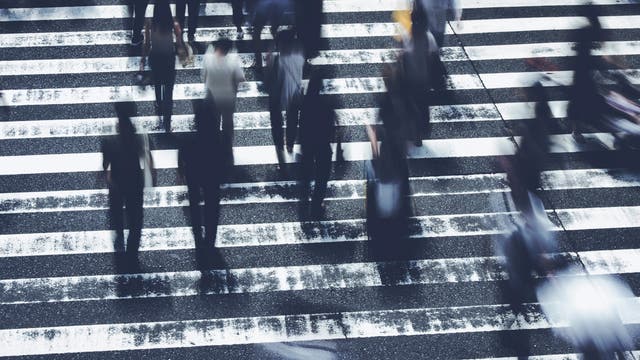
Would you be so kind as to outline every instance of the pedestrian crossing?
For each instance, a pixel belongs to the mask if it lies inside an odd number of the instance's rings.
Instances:
[[[529,58],[544,58],[558,67],[544,72],[554,122],[559,126],[551,136],[551,155],[540,182],[551,228],[561,242],[557,257],[582,266],[588,274],[621,276],[639,296],[640,252],[637,237],[640,220],[640,174],[634,163],[637,153],[619,147],[610,133],[587,133],[585,144],[574,141],[567,123],[567,87],[571,85],[575,30],[588,23],[581,15],[582,0],[462,0],[463,21],[448,26],[441,54],[448,71],[447,90],[430,110],[434,133],[408,154],[413,215],[409,224],[410,260],[378,259],[366,239],[364,161],[372,158],[364,127],[377,121],[376,97],[386,90],[379,70],[398,55],[397,29],[390,12],[408,8],[405,0],[325,0],[322,35],[326,43],[311,64],[330,70],[321,94],[338,99],[337,119],[344,161],[334,159],[323,221],[300,222],[297,177],[300,147],[285,156],[282,172],[271,139],[266,93],[250,67],[254,60],[249,32],[236,46],[248,80],[241,85],[235,122],[234,167],[221,189],[221,215],[216,244],[225,265],[203,276],[196,268],[193,237],[187,216],[188,190],[177,174],[177,150],[153,112],[154,89],[132,84],[140,59],[127,52],[130,35],[127,5],[119,0],[90,1],[74,0],[67,3],[9,2],[0,12],[0,89],[12,112],[0,124],[0,330],[0,357],[77,359],[156,358],[281,359],[271,343],[285,343],[309,358],[317,345],[339,359],[512,359],[525,351],[534,359],[577,359],[576,350],[553,337],[552,329],[566,324],[548,322],[533,296],[529,296],[523,313],[514,314],[502,292],[508,279],[500,257],[496,256],[496,242],[518,219],[500,159],[514,154],[521,139],[519,125],[534,118],[533,104],[521,94],[543,75],[525,64]],[[139,111],[133,125],[150,136],[158,177],[156,187],[145,189],[140,273],[126,274],[115,272],[113,235],[108,229],[108,192],[101,173],[100,141],[116,133],[114,102],[136,100]],[[606,38],[595,54],[623,57],[629,70],[621,70],[633,83],[640,84],[639,6],[632,0],[596,0]],[[200,78],[202,55],[196,55],[193,67],[178,66],[172,131],[180,136],[195,131],[190,101],[205,94]],[[196,40],[202,44],[235,34],[228,2],[203,1]],[[629,329],[640,329],[640,312],[622,316]],[[526,351],[516,346],[513,337],[529,339]],[[640,297],[625,301],[640,306]],[[262,38],[272,39],[267,28]]]

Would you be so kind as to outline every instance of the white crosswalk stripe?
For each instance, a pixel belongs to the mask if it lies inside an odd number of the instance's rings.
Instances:
[[[567,87],[573,83],[574,30],[589,24],[582,14],[583,0],[458,0],[465,13],[460,23],[450,23],[441,56],[448,71],[447,96],[429,107],[434,136],[408,148],[411,210],[406,245],[387,239],[396,247],[412,247],[408,259],[379,253],[368,235],[365,206],[367,189],[363,163],[373,157],[364,126],[379,121],[378,97],[387,90],[377,69],[396,61],[402,46],[392,38],[399,34],[391,12],[410,8],[409,0],[324,0],[322,35],[327,41],[309,65],[330,69],[321,92],[340,101],[336,114],[345,162],[338,162],[335,142],[332,175],[327,187],[325,218],[314,222],[300,215],[299,144],[281,165],[269,135],[271,126],[264,87],[254,74],[250,30],[237,44],[239,61],[250,79],[239,86],[239,110],[234,116],[234,166],[220,192],[220,222],[215,245],[219,263],[207,271],[198,267],[187,189],[178,173],[178,148],[151,110],[155,89],[131,85],[131,75],[139,69],[140,57],[124,48],[130,41],[129,8],[118,0],[93,2],[18,2],[0,10],[0,85],[10,111],[0,123],[0,309],[0,357],[56,356],[61,359],[82,357],[129,358],[147,357],[248,359],[267,358],[262,351],[284,354],[278,343],[288,343],[305,359],[333,353],[345,358],[368,356],[384,358],[475,359],[514,359],[520,354],[500,337],[534,335],[529,350],[532,360],[580,359],[568,345],[537,343],[568,323],[550,323],[534,298],[527,299],[520,314],[512,310],[504,293],[508,276],[497,248],[521,217],[514,205],[503,160],[514,154],[521,142],[519,125],[535,118],[534,105],[522,94],[540,79],[549,91],[552,121],[559,126],[550,137],[550,156],[539,181],[551,232],[557,236],[561,249],[547,257],[580,266],[586,275],[623,277],[636,293],[640,262],[637,234],[640,229],[640,173],[623,158],[636,153],[622,148],[610,133],[585,133],[586,142],[576,142],[567,125]],[[158,184],[144,191],[144,219],[140,247],[141,268],[122,271],[109,222],[109,192],[103,178],[100,142],[117,133],[113,103],[130,100],[142,103],[133,122],[139,132],[150,134]],[[634,38],[640,25],[640,9],[634,0],[593,0],[606,35],[593,54],[614,57],[631,65],[628,70],[616,70],[640,85],[640,41]],[[200,53],[188,68],[175,63],[179,73],[173,96],[176,103],[171,129],[181,141],[196,130],[188,101],[205,96],[199,73],[204,59]],[[195,38],[202,43],[235,36],[230,2],[203,2],[200,7],[201,25]],[[525,63],[534,57],[560,66],[538,71]],[[620,315],[624,325],[640,326],[640,311]],[[627,298],[624,304],[640,308],[640,298]],[[149,4],[146,16],[152,16],[154,4]],[[262,38],[272,39],[268,27]]]

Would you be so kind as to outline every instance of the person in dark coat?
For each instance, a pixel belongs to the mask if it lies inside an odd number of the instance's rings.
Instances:
[[[263,65],[262,56],[263,46],[261,37],[262,31],[266,25],[270,25],[270,31],[274,39],[277,37],[279,26],[284,25],[291,24],[293,20],[289,17],[293,14],[293,5],[292,0],[257,0],[254,15],[252,36],[255,55],[255,62],[256,70],[261,74]]]
[[[116,233],[115,246],[116,252],[122,252],[124,248],[124,233],[123,206],[126,210],[126,215],[129,232],[126,244],[126,263],[133,268],[137,268],[138,256],[143,218],[143,199],[144,175],[141,166],[141,160],[145,155],[144,141],[136,133],[130,118],[135,115],[135,104],[132,102],[114,103],[118,119],[118,134],[114,137],[106,140],[102,143],[103,165],[104,173],[109,189],[109,213],[111,228]],[[149,166],[153,168],[152,162]]]
[[[182,52],[186,53],[187,51],[182,40],[182,33],[180,25],[173,19],[168,0],[157,0],[154,8],[153,19],[145,24],[145,42],[139,70],[142,72],[148,57],[149,64],[151,69],[154,85],[158,114],[162,119],[164,128],[167,132],[171,132],[171,121],[173,105],[173,90],[176,75],[175,62],[176,50],[174,46],[174,34],[176,41],[176,45]]]
[[[237,39],[241,41],[244,37],[244,32],[242,26],[245,21],[245,16],[244,11],[246,10],[249,19],[249,23],[253,22],[254,13],[257,0],[232,0],[232,9],[233,23],[236,28],[237,32]]]
[[[599,69],[599,62],[597,58],[591,56],[591,52],[594,47],[595,42],[602,39],[602,28],[598,19],[597,12],[595,6],[587,6],[585,9],[589,24],[588,26],[579,30],[576,43],[576,56],[574,59],[574,76],[573,83],[569,91],[569,103],[567,111],[568,118],[572,125],[574,138],[579,141],[584,141],[580,130],[582,124],[593,125],[597,125],[603,112],[605,107],[603,98],[599,95],[597,82],[594,76],[595,72]]]
[[[328,97],[319,95],[323,85],[324,74],[316,68],[312,74],[303,102],[300,123],[300,141],[302,152],[301,199],[303,206],[308,202],[310,181],[315,181],[311,205],[311,213],[314,218],[321,217],[323,210],[323,202],[327,188],[327,183],[330,176],[332,151],[329,143],[334,139],[336,118],[335,112],[336,104]],[[306,205],[302,210],[306,213]]]
[[[142,30],[144,26],[146,9],[150,0],[130,0],[129,5],[129,11],[132,12],[133,11],[134,16],[132,29],[131,40],[131,45],[138,46],[142,44],[143,39]]]
[[[197,29],[198,19],[199,16],[200,0],[176,0],[176,18],[180,25],[181,29],[185,30],[185,11],[188,6],[189,15],[188,20],[188,42],[195,42],[195,33]]]
[[[318,56],[321,43],[321,26],[324,21],[323,4],[323,0],[295,0],[295,26],[298,37],[303,44],[305,58],[309,59]]]
[[[196,248],[196,260],[201,269],[208,268],[211,256],[214,252],[220,208],[220,186],[223,180],[225,165],[222,154],[221,134],[214,117],[210,115],[215,106],[210,99],[206,100],[194,100],[194,108],[196,131],[195,138],[187,139],[179,151],[179,172],[183,176],[188,188],[188,192],[191,222]],[[204,199],[204,221],[200,203]],[[205,229],[204,236],[202,232],[203,223]]]

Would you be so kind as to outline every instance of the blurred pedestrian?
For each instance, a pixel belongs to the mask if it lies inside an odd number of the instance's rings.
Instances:
[[[142,32],[145,21],[145,15],[149,0],[130,0],[129,10],[133,10],[134,16],[132,29],[131,40],[131,45],[136,46],[141,45],[143,40]]]
[[[281,149],[284,143],[282,136],[282,128],[283,124],[282,111],[286,111],[286,149],[291,154],[296,139],[299,116],[299,112],[303,94],[302,81],[305,60],[295,34],[292,30],[284,30],[277,35],[277,46],[280,54],[271,56],[270,72],[269,70],[267,85],[270,96],[269,102],[271,119],[272,133],[277,150]]]
[[[153,18],[145,23],[145,40],[143,54],[140,65],[140,71],[143,71],[148,56],[149,63],[151,70],[155,90],[157,113],[162,118],[163,126],[167,132],[171,132],[171,119],[173,107],[173,89],[176,75],[175,64],[176,48],[177,46],[179,56],[188,52],[182,40],[182,32],[179,23],[175,21],[172,16],[168,0],[157,0],[154,7]],[[176,43],[174,47],[174,36],[175,35]]]
[[[189,15],[188,20],[188,42],[192,43],[195,42],[195,34],[197,29],[200,6],[200,0],[176,0],[176,19],[177,19],[181,29],[184,31],[185,27],[185,16],[187,6]]]
[[[629,286],[616,277],[604,275],[592,276],[585,274],[582,268],[578,266],[572,266],[561,271],[538,286],[536,293],[542,311],[549,322],[553,327],[553,331],[579,351],[583,353],[583,360],[610,360],[627,358],[624,353],[634,347],[634,337],[625,326],[622,319],[629,317],[633,318],[640,312],[640,308],[633,292]]]
[[[367,124],[367,134],[371,143],[371,147],[373,158],[366,166],[367,182],[366,196],[367,230],[375,251],[381,256],[399,257],[405,254],[404,250],[408,248],[405,240],[408,239],[408,219],[410,215],[408,165],[406,159],[406,142],[402,122],[394,112],[380,109],[380,118],[383,124],[373,127]],[[393,88],[393,70],[386,66],[384,76],[389,87]],[[393,101],[391,96],[385,96],[383,101],[388,102]]]
[[[196,130],[195,137],[187,139],[181,147],[178,154],[179,171],[187,185],[188,189],[190,217],[196,248],[196,260],[201,270],[207,269],[214,250],[220,209],[220,185],[223,181],[224,163],[221,152],[221,141],[219,128],[213,120],[212,112],[215,113],[215,105],[209,100],[198,99],[193,101],[194,111],[194,119]],[[204,200],[204,222],[200,203]],[[202,228],[203,223],[205,232],[203,237]]]
[[[538,82],[528,90],[528,99],[535,101],[535,118],[530,121],[526,121],[522,129],[521,142],[514,157],[506,166],[507,177],[511,188],[511,192],[514,203],[518,210],[527,213],[531,211],[531,206],[528,194],[538,194],[541,187],[540,175],[546,163],[550,145],[549,135],[552,127],[552,115],[548,103],[548,96],[542,84]]]
[[[428,17],[429,29],[435,38],[438,47],[442,47],[444,43],[444,36],[447,23],[449,21],[455,20],[457,22],[461,21],[462,13],[462,9],[459,3],[460,0],[419,0]]]
[[[316,68],[312,74],[302,106],[300,122],[300,140],[302,155],[301,196],[302,211],[306,214],[306,206],[308,202],[310,181],[314,181],[314,186],[311,205],[311,215],[318,220],[322,215],[324,209],[323,204],[331,169],[331,161],[332,151],[329,143],[334,138],[336,118],[335,111],[337,105],[328,97],[319,95],[323,85],[324,74]]]
[[[232,8],[233,22],[237,32],[237,39],[241,41],[244,37],[244,32],[242,27],[245,23],[245,9],[249,19],[248,23],[251,24],[253,20],[256,2],[258,0],[232,0]]]
[[[298,38],[299,38],[303,46],[305,58],[309,59],[318,56],[321,39],[321,27],[324,21],[323,4],[323,0],[295,0],[295,26]]]
[[[438,59],[438,47],[432,34],[428,29],[428,21],[425,11],[418,9],[414,9],[412,16],[411,38],[405,40],[403,51],[400,60],[402,86],[408,89],[407,105],[415,110],[410,113],[411,118],[407,119],[408,123],[408,137],[413,141],[415,146],[422,146],[422,133],[429,129],[430,121],[429,109],[431,98],[429,91],[431,87],[433,72],[437,70],[434,66]],[[420,3],[416,2],[418,8]]]
[[[567,115],[573,127],[573,136],[577,141],[582,142],[583,138],[581,132],[582,125],[598,126],[605,108],[604,100],[599,93],[598,84],[595,77],[596,73],[599,69],[598,59],[591,54],[596,42],[602,39],[602,28],[598,19],[597,12],[595,6],[586,6],[585,9],[589,24],[588,26],[579,30],[576,41],[576,56],[573,63],[574,75],[573,83],[569,91],[569,103],[567,111]]]
[[[123,205],[126,211],[127,224],[129,231],[126,243],[126,250],[125,263],[129,269],[136,269],[138,262],[138,251],[140,242],[143,219],[143,188],[145,184],[145,173],[154,167],[147,143],[142,137],[137,134],[130,118],[135,115],[135,104],[131,102],[119,102],[114,104],[118,120],[118,134],[102,143],[103,165],[104,174],[109,188],[109,213],[111,228],[116,233],[115,246],[116,252],[121,252],[125,249],[124,236]]]
[[[233,43],[230,39],[224,38],[219,40],[215,46],[211,44],[205,53],[202,74],[207,90],[207,96],[211,98],[217,110],[216,114],[220,115],[215,122],[219,124],[221,122],[223,134],[223,147],[229,152],[228,157],[232,156],[234,126],[233,121],[236,105],[236,98],[239,84],[245,80],[244,72],[241,67],[240,62],[236,55],[228,53],[232,50]]]
[[[262,31],[266,25],[270,25],[270,31],[274,39],[276,39],[280,25],[289,25],[293,23],[292,17],[293,15],[293,5],[292,0],[257,0],[252,24],[253,28],[252,32],[253,44],[255,55],[255,65],[257,73],[262,73],[263,68],[262,55],[263,48],[262,39]]]

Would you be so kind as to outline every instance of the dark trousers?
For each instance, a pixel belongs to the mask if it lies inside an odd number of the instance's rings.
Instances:
[[[187,5],[188,7],[189,16],[188,23],[188,38],[194,38],[197,27],[199,14],[199,10],[200,0],[176,0],[176,17],[184,34],[185,24],[185,12]]]
[[[287,146],[293,146],[295,142],[297,135],[298,130],[299,118],[301,107],[301,95],[297,96],[294,96],[289,102],[288,106],[286,110],[286,136]]]
[[[220,205],[220,187],[217,182],[201,183],[193,179],[188,181],[188,192],[190,208],[190,213],[192,229],[194,235],[196,250],[196,258],[198,265],[202,268],[206,266],[209,256],[214,249],[216,239]],[[202,233],[203,218],[202,207],[199,203],[204,199],[204,215],[205,237]]]
[[[168,59],[154,58],[152,57],[150,62],[154,84],[154,88],[155,92],[158,115],[162,117],[164,129],[170,132],[171,126],[171,121],[173,105],[173,89],[175,81],[175,77],[174,58]]]
[[[262,57],[263,46],[261,36],[264,28],[269,22],[271,35],[275,39],[280,26],[285,20],[285,14],[275,10],[268,11],[270,10],[264,7],[262,8],[256,9],[252,24],[253,28],[252,35],[252,39],[255,55],[256,67],[260,72],[263,66]]]
[[[234,25],[236,26],[237,30],[241,30],[241,28],[244,22],[244,8],[249,16],[249,21],[253,24],[253,19],[255,8],[255,4],[256,0],[232,0],[233,20]]]
[[[149,0],[130,0],[129,9],[133,9],[134,15],[133,25],[132,29],[134,34],[141,34],[142,30],[144,26],[146,9],[149,2]]]
[[[327,184],[330,176],[331,164],[331,158],[332,152],[330,147],[327,143],[326,147],[323,146],[319,148],[309,147],[303,147],[302,168],[302,176],[301,199],[303,202],[308,200],[310,180],[314,180],[315,184],[312,197],[312,206],[317,209],[322,203],[326,195],[327,189]]]
[[[283,119],[280,106],[280,96],[279,91],[273,90],[269,97],[269,106],[271,127],[271,131],[274,144],[277,150],[281,150],[284,146],[283,127]]]
[[[129,258],[136,260],[140,243],[141,233],[143,218],[143,186],[120,187],[116,185],[110,187],[109,192],[109,203],[110,207],[109,212],[111,228],[116,232],[116,237],[115,248],[118,253],[125,249],[124,242],[124,228],[123,205],[125,209],[127,224],[129,231],[126,244],[126,252]]]

